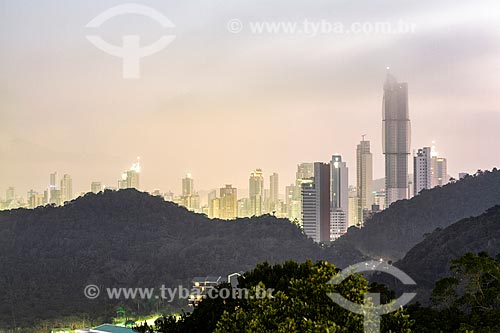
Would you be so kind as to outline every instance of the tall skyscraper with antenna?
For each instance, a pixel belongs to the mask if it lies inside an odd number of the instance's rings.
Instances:
[[[388,67],[387,77],[384,85],[383,108],[383,151],[385,158],[386,207],[389,207],[392,203],[403,199],[407,199],[408,195],[408,160],[410,152],[410,124],[408,102],[408,87],[407,83],[398,82],[396,78],[390,74]]]

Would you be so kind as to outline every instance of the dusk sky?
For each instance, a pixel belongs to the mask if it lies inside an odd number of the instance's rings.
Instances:
[[[249,173],[256,168],[263,168],[267,189],[270,172],[280,174],[280,192],[293,181],[297,164],[303,162],[328,161],[334,153],[342,154],[348,163],[351,182],[355,183],[355,148],[363,133],[372,144],[375,178],[383,178],[382,131],[382,91],[387,65],[400,81],[408,82],[413,150],[429,145],[435,139],[439,154],[447,158],[449,175],[500,167],[500,2],[460,0],[416,1],[373,0],[335,1],[136,1],[164,13],[176,27],[165,29],[148,17],[133,15],[118,16],[95,29],[86,28],[87,23],[103,11],[124,1],[0,0],[0,197],[4,197],[6,188],[13,185],[22,196],[31,188],[41,191],[47,187],[50,173],[72,174],[75,194],[89,190],[92,180],[116,187],[120,174],[141,156],[141,189],[180,192],[182,178],[188,171],[194,176],[196,190],[206,190],[232,184],[238,188],[247,188]],[[403,21],[416,25],[413,34],[324,34],[309,36],[299,33],[251,33],[249,21],[289,21],[301,23],[306,20],[350,23],[356,22]],[[141,60],[141,77],[134,80],[122,78],[122,60],[98,49],[86,39],[86,35],[97,34],[109,43],[120,45],[122,35],[141,35],[141,45],[150,45],[166,33],[176,36],[174,41],[162,51]],[[238,18],[244,25],[240,33],[228,32],[227,21]]]

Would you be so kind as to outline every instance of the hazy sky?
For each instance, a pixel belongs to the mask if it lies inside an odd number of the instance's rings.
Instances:
[[[99,13],[124,1],[0,0],[0,198],[8,186],[14,186],[23,195],[31,188],[41,191],[48,185],[50,171],[73,176],[74,192],[88,191],[94,179],[114,187],[121,173],[140,155],[142,162],[141,186],[146,190],[158,189],[179,192],[183,175],[192,172],[196,189],[211,189],[229,183],[241,188],[247,188],[249,172],[258,167],[264,169],[267,188],[270,172],[280,173],[280,191],[293,180],[297,162],[328,161],[333,153],[341,153],[347,160],[352,181],[355,175],[355,147],[363,133],[372,143],[375,177],[383,177],[383,159],[381,146],[382,86],[387,65],[399,80],[408,82],[413,150],[428,145],[436,139],[439,153],[448,159],[450,175],[500,166],[500,5],[499,1],[441,0],[248,1],[136,1],[160,11],[176,25],[166,32],[177,37],[166,49],[141,61],[141,79],[127,80],[122,77],[122,61],[99,50],[84,37],[89,34],[99,34],[106,41],[119,45],[124,34],[139,34],[142,46],[152,43],[165,34],[165,29],[147,17],[132,15],[116,17],[96,29],[85,28],[86,24]],[[403,21],[415,24],[416,32],[407,34],[324,34],[314,37],[297,34],[253,34],[249,28],[249,21],[292,21],[300,23],[305,20],[350,23],[355,22]],[[237,34],[228,31],[226,25],[230,19],[240,19],[244,30]]]

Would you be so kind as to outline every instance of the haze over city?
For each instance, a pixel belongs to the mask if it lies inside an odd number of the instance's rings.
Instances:
[[[247,189],[249,172],[261,167],[266,175],[280,173],[280,188],[294,181],[297,163],[328,160],[336,153],[341,153],[351,170],[355,169],[355,149],[363,134],[371,141],[375,179],[384,177],[382,146],[382,91],[387,65],[399,80],[408,83],[410,116],[412,124],[412,151],[436,141],[439,152],[448,159],[448,173],[455,177],[460,173],[492,168],[499,163],[494,144],[500,142],[500,109],[498,97],[500,90],[500,5],[495,1],[483,1],[479,4],[466,1],[444,1],[430,2],[358,1],[355,5],[345,1],[314,1],[306,3],[294,1],[226,3],[219,7],[208,1],[177,3],[170,1],[146,1],[142,2],[165,14],[176,26],[168,31],[177,37],[165,50],[141,60],[141,78],[136,80],[124,80],[121,75],[121,60],[103,53],[88,42],[86,25],[94,16],[120,1],[88,1],[82,2],[44,1],[44,6],[33,6],[31,2],[1,1],[0,38],[2,50],[0,56],[0,190],[14,185],[19,193],[47,187],[49,172],[71,173],[75,193],[90,190],[90,182],[97,180],[114,187],[121,174],[140,156],[142,164],[141,189],[180,192],[182,177],[189,171],[195,179],[197,189],[213,189],[228,184]],[[338,34],[325,34],[313,37],[296,34],[254,34],[246,29],[236,34],[227,31],[226,22],[235,18],[244,22],[264,20],[299,21],[304,19],[349,22],[358,21],[403,21],[415,24],[414,33],[389,35],[379,34],[349,36]],[[139,34],[146,45],[162,35],[160,27],[146,18],[125,16],[115,18],[99,28],[99,34],[111,43],[119,44],[122,35],[129,33]],[[350,172],[351,183],[355,182],[355,172]]]
[[[229,1],[119,0],[0,0],[0,333],[191,333],[278,332],[427,333],[500,332],[500,0],[233,0]]]

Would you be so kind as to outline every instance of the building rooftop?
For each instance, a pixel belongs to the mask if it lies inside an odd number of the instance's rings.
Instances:
[[[134,333],[134,331],[130,328],[122,327],[109,324],[104,324],[99,326],[98,326],[90,330],[91,333]]]
[[[226,282],[227,280],[228,279],[221,277],[223,276],[207,276],[205,277],[197,277],[193,278],[191,282],[194,283],[198,282],[199,283],[217,283]]]

